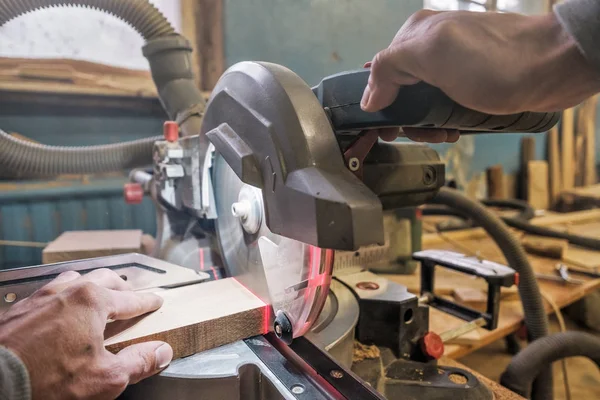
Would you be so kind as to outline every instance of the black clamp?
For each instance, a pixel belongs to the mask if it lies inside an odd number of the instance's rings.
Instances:
[[[429,297],[428,305],[467,321],[472,321],[482,317],[486,322],[485,329],[491,330],[496,329],[498,322],[500,305],[501,287],[511,287],[516,284],[518,285],[519,275],[512,269],[504,265],[449,251],[437,250],[425,250],[413,254],[414,259],[421,262],[421,294]],[[488,285],[487,307],[485,312],[481,312],[434,295],[435,269],[437,265],[463,273],[485,279]]]

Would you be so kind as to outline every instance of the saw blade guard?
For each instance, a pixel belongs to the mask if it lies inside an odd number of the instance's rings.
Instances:
[[[277,243],[266,236],[262,236],[258,241],[261,257],[274,311],[276,315],[282,310],[291,324],[291,334],[294,338],[304,335],[312,326],[316,320],[326,300],[330,285],[334,258],[334,251],[320,248],[290,239],[284,238]]]

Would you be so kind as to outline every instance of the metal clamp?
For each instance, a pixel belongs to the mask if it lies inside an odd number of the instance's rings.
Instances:
[[[427,304],[433,307],[467,321],[472,321],[482,317],[486,322],[484,328],[490,330],[496,329],[499,317],[500,297],[501,287],[510,287],[518,283],[519,275],[512,269],[504,265],[489,261],[481,260],[458,253],[439,250],[427,250],[413,254],[414,259],[421,262],[421,295],[428,298]],[[434,294],[435,266],[440,266],[473,276],[481,277],[488,283],[488,294],[486,311],[482,312],[463,306],[440,297]]]

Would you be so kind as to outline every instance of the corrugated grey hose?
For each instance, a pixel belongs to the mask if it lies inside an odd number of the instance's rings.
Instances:
[[[448,188],[443,188],[430,203],[443,205],[457,210],[461,213],[468,216],[478,225],[485,229],[488,234],[492,237],[503,253],[510,267],[519,273],[519,283],[518,287],[521,300],[523,305],[525,317],[524,317],[530,341],[534,341],[548,335],[548,319],[544,309],[542,297],[534,273],[523,248],[520,243],[498,216],[494,214],[479,202],[470,199],[456,190]],[[533,400],[549,400],[553,399],[552,370],[550,365],[545,365],[537,374],[533,390]]]
[[[156,140],[163,140],[160,136],[123,143],[96,146],[78,147],[47,146],[15,138],[0,130],[0,175],[20,179],[43,178],[66,174],[83,174],[102,173],[127,169],[131,169],[152,164],[153,145]]]
[[[554,362],[565,358],[581,356],[588,357],[600,368],[600,338],[593,335],[581,332],[563,332],[541,338],[530,344],[512,359],[511,362],[501,377],[501,383],[508,388],[522,396],[527,398],[531,390],[531,384],[541,370],[546,368]]]
[[[74,173],[95,173],[115,171],[152,164],[152,146],[157,137],[112,145],[83,147],[57,147],[34,144],[12,137],[1,131],[0,138],[0,168],[3,176],[26,178],[37,178]],[[0,0],[0,27],[9,21],[19,16],[39,9],[62,6],[71,6],[92,8],[114,15],[130,25],[148,41],[174,35],[175,30],[159,10],[146,0]]]

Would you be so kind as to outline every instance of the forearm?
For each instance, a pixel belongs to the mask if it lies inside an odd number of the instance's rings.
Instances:
[[[1,346],[0,347],[0,400],[31,400],[31,392],[28,372],[25,366],[17,356],[7,349]]]
[[[573,37],[582,53],[591,64],[600,72],[600,2],[597,0],[569,0],[555,6],[554,12],[564,29]]]

